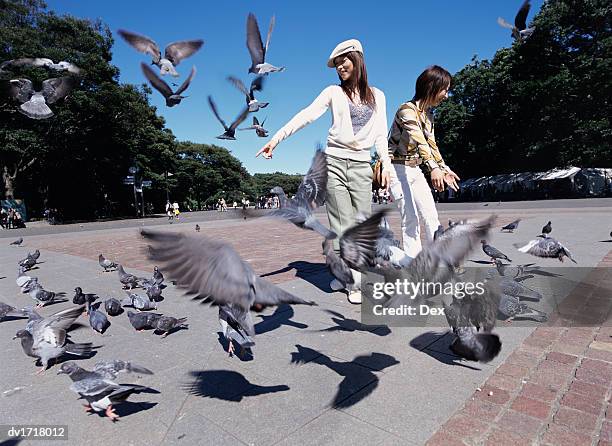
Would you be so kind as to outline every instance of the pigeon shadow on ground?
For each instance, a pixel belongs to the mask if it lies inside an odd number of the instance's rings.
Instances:
[[[326,293],[330,293],[334,291],[329,287],[329,284],[333,278],[329,272],[325,263],[315,263],[304,261],[295,261],[290,263],[285,267],[278,270],[263,274],[259,277],[265,277],[272,276],[293,270],[296,270],[295,275],[299,278],[304,280],[310,283]]]
[[[126,401],[112,407],[115,408],[115,412],[118,416],[123,417],[131,415],[139,412],[148,410],[156,406],[159,403],[153,402],[138,402]],[[157,391],[153,392],[140,392],[143,393],[160,393]],[[99,415],[103,416],[104,414],[102,411]]]
[[[245,398],[272,393],[282,392],[290,390],[289,386],[285,385],[262,386],[252,383],[239,372],[228,370],[206,370],[202,371],[193,371],[189,374],[194,378],[195,382],[183,385],[183,389],[192,395],[196,396],[219,399],[227,401],[240,402]]]
[[[469,259],[466,261],[472,262],[478,264],[488,265],[492,265],[494,264],[490,261],[480,260],[475,260]]]
[[[255,324],[255,334],[261,334],[266,333],[277,329],[284,325],[293,327],[299,329],[303,329],[308,328],[308,325],[306,324],[291,320],[295,314],[292,306],[286,304],[282,304],[275,309],[274,313],[268,315],[258,314],[257,317],[261,318],[261,321]]]
[[[461,358],[451,353],[443,353],[428,349],[428,347],[443,337],[447,332],[430,332],[421,333],[410,341],[410,346],[424,353],[442,363],[449,365],[461,366],[473,370],[481,370],[480,368],[469,365]]]
[[[19,437],[17,438],[12,438],[7,440],[1,441],[0,442],[0,446],[15,446],[17,445],[23,441],[23,438]]]
[[[249,362],[253,360],[254,356],[251,348],[245,348],[243,351],[241,346],[236,342],[225,337],[222,332],[217,332],[219,345],[220,344],[225,352],[228,352],[229,342],[234,342],[234,352],[233,357],[237,357],[240,361],[245,362]]]
[[[317,330],[317,332],[326,332],[345,331],[352,332],[357,331],[369,333],[379,336],[386,336],[392,333],[389,327],[384,325],[376,326],[365,325],[355,319],[347,318],[340,313],[329,309],[323,310],[333,316],[331,319],[337,325],[323,329]]]
[[[371,394],[378,386],[379,378],[373,371],[381,372],[387,368],[399,364],[398,360],[391,355],[375,352],[365,355],[356,356],[352,361],[337,360],[308,347],[296,345],[297,351],[291,354],[291,363],[296,364],[312,363],[324,366],[335,372],[343,378],[333,399],[330,403],[330,407],[339,408],[347,408],[356,404]]]
[[[612,239],[608,240],[601,240],[598,242],[605,243],[612,243]]]
[[[166,337],[176,332],[190,329],[186,326],[178,326],[180,327],[176,327],[171,330],[167,332],[167,336]],[[154,332],[155,336],[156,335],[162,336],[164,332],[155,329]]]
[[[2,318],[0,318],[0,321],[1,323],[14,321],[28,319],[27,316],[6,316]],[[1,442],[0,444],[1,446]]]

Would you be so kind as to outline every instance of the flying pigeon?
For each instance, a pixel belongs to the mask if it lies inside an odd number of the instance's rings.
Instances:
[[[182,99],[187,97],[180,95],[188,88],[196,73],[196,68],[193,66],[189,76],[177,90],[173,92],[171,88],[164,80],[157,76],[151,68],[143,62],[141,62],[141,68],[145,76],[154,88],[160,92],[165,97],[167,107],[172,107],[180,103]]]
[[[23,242],[23,237],[21,237],[16,240],[10,243],[9,245],[12,245],[21,246],[21,245]]]
[[[530,8],[530,0],[525,0],[515,17],[515,22],[514,26],[507,22],[502,18],[498,17],[497,21],[499,25],[505,28],[512,30],[512,37],[516,40],[520,42],[527,38],[532,34],[536,27],[527,28],[527,18]]]
[[[162,314],[147,312],[136,313],[129,311],[126,313],[131,324],[137,331],[141,331],[145,329],[154,328],[156,320],[164,315]]]
[[[149,248],[149,258],[155,261],[159,261],[169,277],[176,282],[178,287],[185,289],[187,293],[196,295],[196,298],[206,299],[220,305],[231,304],[248,311],[255,303],[264,306],[275,306],[283,303],[315,305],[310,302],[293,295],[257,276],[249,264],[244,261],[229,244],[217,239],[180,233],[155,232],[142,229],[141,234],[153,244]],[[254,328],[252,324],[244,328],[249,335],[254,335]]]
[[[522,219],[518,219],[501,228],[501,231],[505,231],[512,232],[516,229],[518,228],[519,223],[521,220]]]
[[[281,207],[271,212],[268,216],[283,218],[291,222],[302,229],[309,229],[317,232],[326,238],[332,239],[336,237],[334,233],[320,223],[313,213],[313,209],[323,204],[326,198],[327,178],[327,163],[325,153],[321,150],[317,150],[313,159],[311,166],[299,185],[296,195],[290,200],[286,198],[283,191],[279,188],[283,195],[279,199],[281,202]]]
[[[105,258],[102,253],[99,256],[99,264],[104,270],[104,272],[108,272],[110,269],[117,268],[118,264]]]
[[[117,31],[128,43],[138,51],[153,56],[152,64],[157,65],[160,69],[161,76],[168,74],[178,78],[179,74],[175,68],[184,59],[190,56],[199,50],[205,41],[199,39],[197,40],[180,41],[169,44],[165,49],[163,59],[160,50],[157,44],[150,38],[121,29]]]
[[[50,58],[22,58],[18,59],[10,60],[0,64],[0,72],[3,72],[6,68],[26,66],[41,67],[52,69],[56,71],[67,71],[71,74],[76,75],[80,75],[82,71],[78,66],[66,61],[62,61],[55,63]]]
[[[118,263],[117,268],[118,276],[120,281],[123,285],[124,289],[130,288],[131,289],[135,288],[138,284],[138,278],[132,274],[126,273],[122,265]]]
[[[272,16],[268,31],[265,47],[263,45],[259,28],[255,15],[253,13],[249,13],[247,20],[247,47],[249,51],[252,62],[252,64],[248,71],[248,72],[262,75],[274,72],[280,72],[285,70],[285,67],[276,67],[264,61],[267,53],[272,33],[275,23],[275,16]]]
[[[105,361],[100,361],[95,364],[93,371],[101,375],[107,379],[116,379],[120,372],[143,374],[148,375],[155,374],[150,370],[141,366],[132,363],[128,361],[116,360],[107,360]]]
[[[20,338],[22,347],[25,354],[31,357],[39,358],[42,364],[42,368],[36,373],[39,374],[45,371],[48,367],[49,360],[59,357],[65,353],[81,356],[85,356],[91,353],[92,343],[74,344],[68,342],[66,331],[72,324],[83,312],[83,307],[73,307],[53,314],[45,318],[33,320],[29,330],[21,330],[17,332],[13,339]]]
[[[354,278],[351,269],[359,271],[372,264],[376,255],[376,250],[377,240],[380,234],[380,225],[387,211],[382,209],[363,221],[346,230],[340,238],[339,243],[340,252],[339,256],[335,251],[331,239],[325,239],[323,242],[323,252],[326,258],[326,263],[334,277],[343,284],[348,285],[354,285]]]
[[[491,333],[495,325],[500,298],[499,291],[489,284],[485,284],[484,293],[480,294],[475,292],[458,299],[454,295],[450,304],[443,300],[444,312],[448,323],[456,337],[450,345],[451,351],[461,357],[471,361],[489,362],[499,354],[502,345],[498,335]]]
[[[537,239],[529,241],[526,245],[522,246],[518,244],[513,245],[521,252],[530,254],[538,257],[549,258],[558,258],[562,263],[564,257],[568,257],[572,262],[577,263],[572,257],[570,251],[563,245],[555,239],[549,236],[545,237],[539,236]]]
[[[253,119],[253,123],[251,126],[239,129],[240,130],[255,130],[257,136],[262,137],[267,137],[268,135],[268,130],[266,130],[263,126],[265,122],[265,118],[261,123],[261,125],[256,117],[254,115]]]
[[[112,316],[116,316],[122,313],[123,309],[119,300],[114,298],[108,298],[104,303],[105,310],[108,315]]]
[[[500,251],[498,250],[494,247],[488,244],[487,244],[486,240],[481,240],[483,252],[492,259],[492,263],[493,262],[497,259],[501,259],[505,260],[509,262],[512,262],[507,256]]]
[[[88,412],[100,412],[104,411],[105,415],[114,422],[118,420],[119,416],[115,412],[113,406],[126,400],[131,394],[151,390],[147,387],[136,385],[117,384],[109,378],[103,373],[83,369],[73,362],[66,362],[60,366],[59,374],[67,374],[73,382],[70,389],[88,402],[84,409]]]
[[[252,81],[249,89],[247,89],[243,82],[239,79],[230,75],[227,79],[229,81],[239,90],[244,94],[246,98],[246,102],[249,108],[249,112],[256,112],[263,108],[267,107],[270,104],[267,102],[260,102],[256,99],[254,95],[254,91],[262,91],[263,83],[263,76],[258,76]]]
[[[248,327],[253,326],[252,316],[249,310],[231,304],[219,305],[219,321],[222,332],[228,342],[228,352],[231,358],[235,353],[234,344],[235,341],[241,348],[240,355],[242,357],[246,350],[252,348],[255,344],[254,340],[249,336],[244,327]]]
[[[551,221],[549,221],[542,229],[541,233],[544,234],[550,234],[552,230],[552,228]]]
[[[245,107],[240,114],[235,120],[229,127],[227,125],[220,116],[218,112],[217,108],[212,96],[208,96],[208,102],[210,107],[218,121],[221,123],[224,128],[225,132],[223,134],[216,137],[218,139],[235,140],[235,132],[237,128],[246,118],[249,112],[249,108]]]
[[[173,330],[179,328],[187,328],[189,324],[186,324],[187,318],[177,318],[169,316],[162,316],[154,321],[153,326],[156,330],[163,333],[162,337],[164,338]]]
[[[20,112],[30,118],[35,119],[47,119],[54,115],[53,111],[49,108],[47,104],[53,104],[67,96],[76,84],[75,78],[66,75],[65,77],[48,79],[42,82],[42,88],[39,92],[34,90],[32,82],[28,79],[15,79],[9,80],[9,89],[8,93],[11,98],[21,103],[19,107]]]

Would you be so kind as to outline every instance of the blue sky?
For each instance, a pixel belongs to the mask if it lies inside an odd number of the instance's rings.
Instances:
[[[256,114],[260,121],[267,117],[266,126],[271,135],[296,113],[307,105],[328,85],[339,83],[335,70],[326,67],[327,57],[336,45],[345,39],[358,38],[363,44],[370,83],[383,91],[387,99],[387,121],[390,122],[399,104],[413,96],[415,79],[427,65],[438,64],[454,73],[468,63],[472,57],[489,58],[501,47],[511,45],[510,31],[497,26],[496,20],[499,15],[512,23],[522,0],[470,0],[337,2],[314,0],[307,2],[261,0],[257,2],[240,0],[232,2],[188,1],[117,1],[47,0],[48,8],[60,14],[67,13],[80,18],[102,19],[114,33],[121,28],[149,36],[163,48],[172,41],[199,38],[206,42],[200,51],[179,65],[180,83],[188,74],[192,65],[196,65],[198,72],[182,103],[172,108],[166,107],[162,96],[154,91],[151,101],[178,139],[224,146],[237,156],[251,173],[282,171],[289,173],[305,173],[310,163],[316,142],[325,141],[332,118],[329,112],[279,145],[272,161],[254,156],[268,139],[258,138],[254,132],[237,132],[238,141],[222,141],[215,138],[222,130],[209,108],[205,98],[212,93],[223,119],[230,123],[244,105],[244,97],[225,79],[229,75],[240,77],[247,86],[253,77],[247,72],[250,62],[246,41],[246,19],[249,11],[256,14],[264,42],[271,15],[276,14],[276,23],[266,60],[272,64],[287,66],[286,72],[270,74],[259,98],[272,104]],[[140,84],[146,82],[138,64],[150,59],[130,47],[116,34],[112,61],[120,70],[120,82]],[[544,0],[533,0],[529,20],[540,8]]]

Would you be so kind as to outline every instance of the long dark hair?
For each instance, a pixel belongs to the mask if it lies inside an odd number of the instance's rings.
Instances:
[[[448,71],[441,67],[436,65],[432,65],[422,72],[417,79],[416,82],[414,101],[421,101],[421,104],[426,107],[433,102],[436,96],[444,89],[449,88],[452,77]]]
[[[339,57],[346,57],[352,62],[354,67],[352,76],[346,81],[341,81],[340,85],[345,94],[352,100],[353,93],[358,93],[362,103],[374,107],[376,106],[374,94],[371,88],[369,87],[367,77],[367,72],[364,59],[362,53],[354,51],[338,56]]]

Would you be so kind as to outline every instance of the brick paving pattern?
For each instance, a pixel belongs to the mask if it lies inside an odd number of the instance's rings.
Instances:
[[[549,321],[550,326],[537,328],[507,359],[473,395],[426,443],[431,446],[456,445],[529,445],[534,444],[564,446],[596,445],[601,446],[612,446],[612,407],[609,403],[612,390],[612,328],[609,323],[599,327],[561,327],[565,319],[558,315]],[[595,308],[603,314],[609,314],[611,298],[585,294],[585,288],[578,285],[566,299],[574,316],[587,316]],[[610,251],[586,280],[604,290],[612,290],[612,251]],[[569,311],[565,306],[560,312]]]

